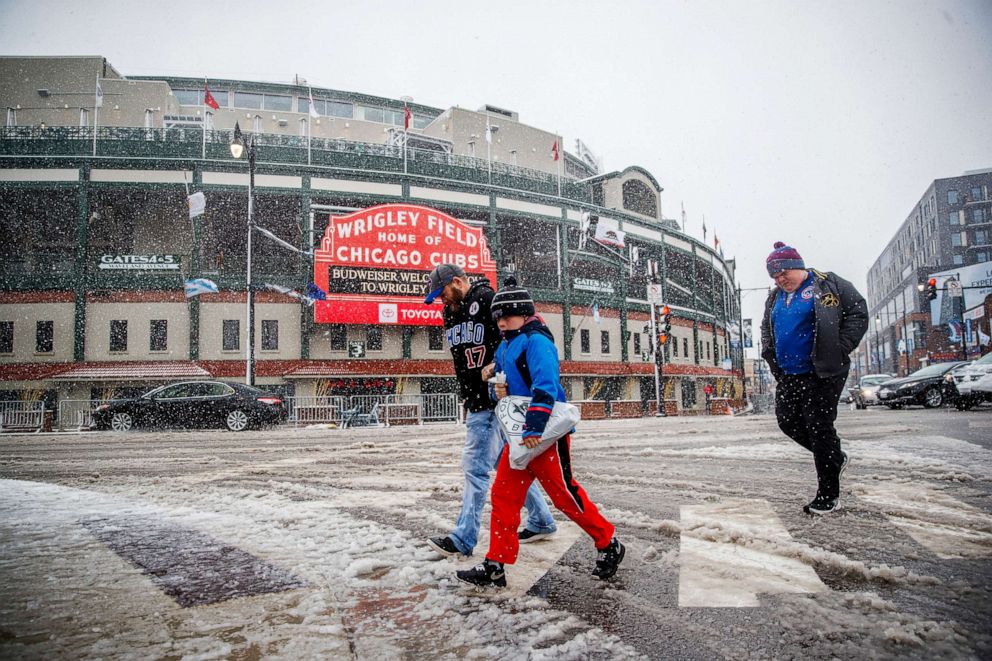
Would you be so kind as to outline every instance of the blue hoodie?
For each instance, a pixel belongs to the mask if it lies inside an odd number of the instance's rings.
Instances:
[[[553,336],[541,319],[535,316],[529,318],[520,330],[503,332],[504,339],[497,349],[495,358],[496,372],[505,372],[508,395],[530,396],[532,400],[526,415],[522,437],[542,436],[555,402],[567,402],[560,380],[560,366]]]

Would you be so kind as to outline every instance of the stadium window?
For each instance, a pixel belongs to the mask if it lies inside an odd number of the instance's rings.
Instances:
[[[263,320],[261,323],[261,349],[265,351],[277,351],[279,347],[278,344],[278,320]]]
[[[467,145],[467,151],[469,152],[466,154],[470,157],[476,157],[476,143],[473,141],[469,141]]]
[[[417,129],[422,129],[427,127],[433,120],[433,118],[427,116],[419,115],[414,115],[413,120],[413,127]]]
[[[628,210],[644,215],[655,217],[657,216],[657,197],[653,191],[644,183],[635,179],[629,179],[623,183],[622,188],[623,207]]]
[[[167,351],[167,332],[168,324],[167,320],[150,320],[150,335],[149,350],[153,352]]]
[[[265,94],[263,100],[263,108],[267,110],[288,112],[292,110],[292,96]]]
[[[262,119],[260,115],[255,115],[253,119],[253,125],[252,131],[255,133],[260,133],[262,125]]]
[[[381,351],[383,347],[383,328],[380,326],[368,326],[366,336],[366,346],[369,351]]]
[[[54,322],[50,320],[45,321],[38,321],[36,324],[36,353],[50,353],[53,351],[54,339]]]
[[[679,357],[679,345],[678,338],[672,338],[672,353],[673,357]]]
[[[262,94],[243,92],[235,92],[235,97],[234,102],[236,108],[255,109],[262,109],[263,98]]]
[[[428,327],[428,349],[431,351],[441,351],[444,347],[444,336],[443,329],[439,327]]]
[[[590,333],[588,329],[580,329],[580,352],[583,354],[591,354],[590,341]]]
[[[306,118],[301,118],[299,121],[299,135],[302,137],[306,137],[308,133],[307,128],[308,123]]]
[[[10,127],[18,125],[17,124],[16,109],[11,107],[7,108],[6,122],[6,126]]]
[[[203,90],[177,89],[172,91],[174,97],[180,105],[193,106],[198,106],[203,104],[204,93]],[[219,101],[216,90],[211,92],[215,99]]]
[[[301,113],[309,114],[309,96],[300,96],[298,99],[297,110]],[[325,115],[325,100],[321,99],[313,99],[314,108],[319,115]]]
[[[128,343],[128,324],[127,320],[111,320],[110,325],[109,352],[126,352]]]
[[[223,320],[222,325],[222,351],[238,351],[240,347],[240,320]]]
[[[610,354],[610,335],[609,331],[601,331],[601,354]]]
[[[0,321],[0,354],[8,354],[13,353],[13,339],[14,321]]]
[[[641,333],[633,333],[633,352],[636,354],[640,354],[642,350],[641,347]]]
[[[79,127],[89,127],[89,110],[85,108],[80,108],[79,123]]]
[[[330,338],[330,349],[333,351],[345,351],[347,348],[347,338],[346,325],[332,325],[329,332]]]
[[[353,118],[354,114],[354,104],[328,100],[326,103],[326,115],[328,116],[346,118]]]
[[[384,112],[382,108],[376,108],[365,106],[358,106],[358,119],[373,122],[384,123]]]
[[[947,204],[958,204],[959,200],[958,191],[954,189],[947,190]]]
[[[683,338],[683,355],[686,359],[687,358],[689,357],[688,346],[688,342],[687,338]]]

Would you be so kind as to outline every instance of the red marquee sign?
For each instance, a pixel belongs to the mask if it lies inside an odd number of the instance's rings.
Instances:
[[[382,325],[442,325],[442,305],[439,300],[429,306],[423,302],[429,272],[440,263],[453,263],[462,266],[469,277],[486,276],[495,286],[496,270],[482,228],[471,226],[436,209],[410,204],[385,204],[358,211],[344,216],[331,216],[320,247],[315,253],[314,282],[328,294],[328,300],[315,302],[315,322],[320,323]]]

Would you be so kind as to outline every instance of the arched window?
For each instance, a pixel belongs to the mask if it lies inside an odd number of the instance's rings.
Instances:
[[[253,133],[261,133],[262,118],[260,115],[255,115],[253,119]]]
[[[629,179],[623,183],[622,191],[623,193],[623,205],[624,209],[655,218],[657,218],[657,196],[646,184],[636,179]]]

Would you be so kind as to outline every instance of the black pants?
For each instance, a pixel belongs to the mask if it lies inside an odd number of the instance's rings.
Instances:
[[[778,425],[786,435],[813,453],[818,480],[818,495],[827,498],[837,498],[839,494],[839,474],[842,463],[841,444],[834,425],[836,419],[839,398],[848,375],[820,379],[813,373],[799,375],[785,375],[778,381],[776,395],[776,414]]]

